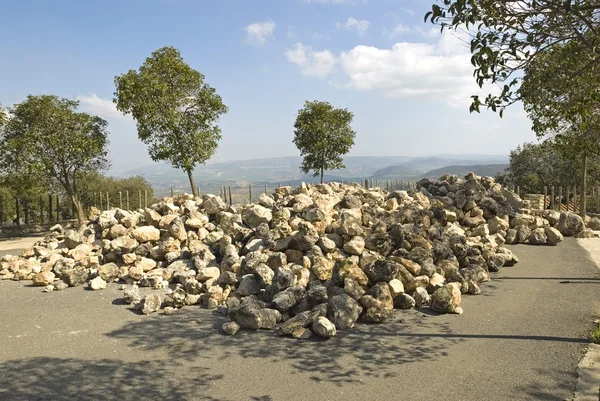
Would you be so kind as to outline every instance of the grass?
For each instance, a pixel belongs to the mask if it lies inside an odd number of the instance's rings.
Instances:
[[[598,325],[595,329],[591,330],[589,334],[589,339],[592,343],[599,344],[600,344],[600,325]]]

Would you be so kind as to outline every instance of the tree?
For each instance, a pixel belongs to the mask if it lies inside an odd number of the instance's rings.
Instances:
[[[350,125],[353,119],[353,113],[345,109],[334,108],[330,103],[318,101],[306,101],[304,106],[299,112],[294,125],[295,129],[295,136],[293,141],[304,158],[300,169],[305,173],[312,171],[314,176],[320,175],[320,180],[323,184],[324,170],[344,168],[342,156],[349,152],[354,143],[355,134]]]
[[[559,151],[566,157],[581,161],[581,181],[582,193],[586,193],[588,158],[600,155],[600,116],[599,109],[600,79],[597,74],[596,64],[587,67],[587,50],[579,42],[570,42],[565,44],[560,44],[540,55],[527,66],[519,92],[527,113],[533,124],[533,129],[539,137],[553,137]],[[586,212],[586,197],[582,195],[580,210],[583,216]],[[576,76],[571,76],[569,71],[582,71]]]
[[[78,195],[78,175],[84,172],[102,170],[108,166],[107,155],[108,135],[107,122],[99,117],[76,111],[79,102],[66,99],[51,95],[34,96],[30,95],[25,101],[10,108],[10,118],[4,125],[0,134],[0,153],[4,156],[0,160],[0,168],[5,176],[18,172],[29,176],[36,175],[45,180],[57,182],[66,192],[76,210],[79,223],[83,222],[83,212]]]
[[[115,77],[116,91],[114,101],[118,110],[126,114],[131,114],[137,123],[138,136],[148,146],[149,154],[154,161],[168,161],[174,168],[186,170],[194,196],[198,195],[193,176],[194,167],[199,163],[205,163],[215,152],[221,137],[221,130],[217,124],[220,116],[228,110],[215,90],[204,82],[204,76],[184,62],[178,50],[172,47],[164,47],[153,52],[138,71],[132,70],[125,74]]]
[[[495,111],[499,110],[501,116],[504,109],[520,99],[518,89],[521,79],[518,72],[524,69],[532,62],[554,48],[572,42],[576,44],[584,55],[584,64],[564,72],[572,78],[589,70],[599,61],[598,46],[600,42],[600,0],[568,0],[564,1],[546,0],[526,1],[468,0],[441,0],[439,4],[433,4],[431,10],[425,16],[425,20],[439,25],[441,29],[466,30],[471,36],[470,47],[476,82],[481,87],[486,83],[498,84],[501,89],[500,94],[489,94],[483,102],[477,95],[472,96],[471,111],[479,111],[482,104]]]
[[[518,185],[523,193],[542,193],[544,186],[549,188],[553,186],[557,188],[561,186],[565,188],[578,186],[580,182],[581,165],[578,158],[574,158],[564,150],[570,146],[557,137],[538,143],[525,143],[510,152],[510,164],[506,172],[496,177],[498,182],[503,185]],[[590,156],[588,160],[588,180],[595,185],[600,183],[600,156]]]
[[[97,204],[99,194],[102,194],[103,198],[106,199],[105,195],[108,194],[111,205],[118,205],[121,196],[123,203],[123,208],[127,208],[127,193],[129,193],[129,209],[135,209],[142,208],[144,199],[148,196],[148,202],[151,203],[154,197],[154,192],[152,187],[144,177],[140,176],[135,176],[123,178],[115,178],[102,175],[96,172],[91,172],[82,177],[81,193],[83,203],[88,205]]]

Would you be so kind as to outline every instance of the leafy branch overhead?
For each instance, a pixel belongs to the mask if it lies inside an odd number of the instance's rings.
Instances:
[[[131,114],[137,123],[138,136],[147,145],[151,158],[155,161],[167,161],[175,168],[187,171],[194,195],[196,190],[193,180],[192,173],[195,166],[206,162],[216,151],[221,135],[217,120],[228,110],[215,90],[204,82],[204,76],[184,62],[178,50],[172,47],[164,47],[153,52],[138,70],[132,70],[115,78],[116,91],[114,101],[118,110],[126,114]]]
[[[546,0],[524,1],[470,0],[440,0],[425,16],[425,21],[429,21],[440,26],[442,31],[446,29],[469,32],[470,36],[471,63],[474,67],[474,78],[481,88],[486,82],[498,85],[500,90],[499,94],[489,94],[483,101],[476,95],[472,96],[473,101],[470,110],[479,112],[481,104],[501,114],[506,108],[520,99],[518,88],[521,80],[520,73],[532,62],[557,46],[573,42],[580,46],[583,63],[564,72],[571,78],[588,71],[599,61],[598,48],[600,41],[600,0],[572,0],[562,1]]]
[[[339,169],[344,167],[342,156],[348,153],[354,144],[355,133],[350,126],[354,114],[346,109],[334,108],[329,102],[313,101],[307,101],[304,106],[299,112],[294,125],[295,131],[294,143],[300,151],[304,158],[300,169],[305,173],[313,172],[314,177],[320,175],[322,183],[325,170]]]

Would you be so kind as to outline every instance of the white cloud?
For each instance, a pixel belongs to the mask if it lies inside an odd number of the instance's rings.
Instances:
[[[470,62],[470,54],[468,46],[464,42],[464,38],[457,37],[451,33],[443,33],[435,43],[415,42],[398,42],[390,48],[382,48],[360,45],[342,53],[338,56],[328,51],[319,52],[297,43],[295,50],[287,51],[286,55],[290,61],[301,66],[304,75],[323,78],[333,72],[335,59],[340,66],[340,75],[336,75],[335,82],[345,82],[336,86],[354,90],[376,92],[388,97],[399,98],[422,98],[430,100],[440,100],[461,108],[470,102],[470,95],[481,92],[472,76],[473,68]],[[328,61],[327,68],[317,68],[313,66],[325,64],[315,62],[317,53],[326,55]]]
[[[361,36],[366,32],[369,26],[369,22],[366,20],[358,20],[350,16],[347,21],[344,23],[337,22],[336,27],[339,29],[355,30],[358,35]]]
[[[306,46],[301,43],[296,43],[295,48],[286,50],[285,55],[289,61],[300,66],[302,75],[323,78],[332,72],[337,62],[336,58],[329,50],[318,51],[314,51],[311,46]]]
[[[415,15],[415,11],[411,9],[403,7],[399,7],[399,11],[400,10],[407,14],[411,16],[413,16]]]
[[[132,116],[126,115],[117,110],[116,106],[111,99],[106,99],[98,97],[94,92],[89,95],[79,95],[74,98],[80,102],[80,107],[90,113],[106,119],[111,119],[132,120]]]
[[[402,35],[402,34],[411,32],[411,28],[401,24],[398,24],[390,31],[387,30],[387,28],[384,28],[382,35],[382,36],[386,36],[390,38],[393,38]]]
[[[245,27],[246,35],[246,41],[249,43],[260,46],[264,45],[266,41],[274,37],[274,33],[276,26],[275,22],[270,19],[266,21],[253,23]]]

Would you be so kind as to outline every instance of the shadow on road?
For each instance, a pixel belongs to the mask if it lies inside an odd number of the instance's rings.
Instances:
[[[341,386],[347,383],[359,382],[363,377],[393,378],[400,373],[399,367],[407,363],[438,359],[447,356],[446,349],[454,343],[465,340],[458,336],[452,337],[447,323],[435,322],[430,318],[423,319],[420,314],[397,312],[396,319],[381,325],[358,324],[353,330],[338,332],[338,336],[327,340],[315,337],[308,340],[301,340],[285,337],[276,337],[272,331],[248,331],[242,330],[232,337],[221,334],[218,329],[227,320],[224,316],[204,310],[182,311],[173,316],[152,316],[140,321],[132,322],[117,330],[110,332],[107,336],[129,342],[129,346],[145,350],[165,350],[175,359],[181,358],[190,361],[206,358],[215,361],[236,357],[259,359],[266,364],[283,362],[294,370],[308,374],[312,381],[325,382]],[[412,334],[419,331],[432,332],[438,335]]]
[[[175,401],[186,399],[192,394],[198,394],[213,381],[221,377],[209,374],[208,369],[188,367],[184,370],[180,369],[175,372],[163,361],[143,361],[134,363],[108,359],[89,361],[81,359],[66,359],[46,357],[7,361],[0,363],[0,400],[23,401],[41,400],[48,401],[66,401],[93,400],[97,401],[128,400],[152,400]]]
[[[517,388],[518,392],[523,395],[527,395],[529,399],[548,401],[565,401],[565,397],[560,396],[555,395],[564,393],[564,382],[554,382],[554,385],[549,386],[546,381],[545,385],[535,381],[528,384]],[[573,383],[577,380],[577,373],[575,372],[555,371],[541,368],[536,370],[536,376],[541,377],[552,377],[561,376],[563,377],[568,376],[569,378],[568,382]],[[573,393],[576,391],[574,387],[569,390]]]

